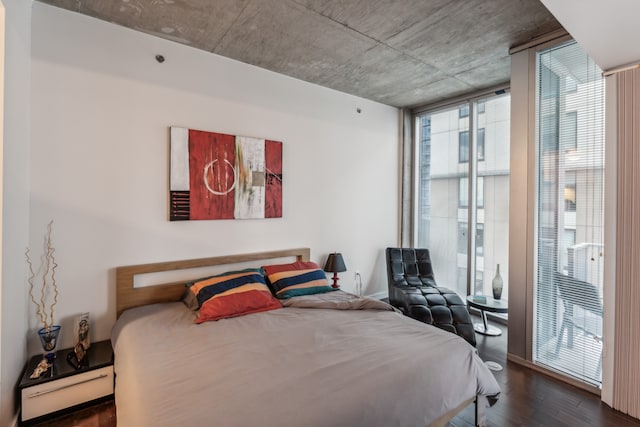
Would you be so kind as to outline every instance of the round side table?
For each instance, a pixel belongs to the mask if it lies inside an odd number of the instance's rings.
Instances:
[[[484,335],[493,336],[501,335],[502,331],[498,328],[490,325],[488,325],[486,312],[503,313],[508,313],[508,302],[505,300],[497,300],[489,296],[486,296],[486,302],[474,300],[474,295],[468,295],[466,299],[468,307],[473,307],[480,310],[483,322],[482,324],[478,323],[474,324],[474,330],[479,333]]]

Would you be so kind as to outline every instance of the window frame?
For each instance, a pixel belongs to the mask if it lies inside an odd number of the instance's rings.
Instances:
[[[553,77],[548,77],[544,85],[540,85],[546,62],[539,59],[543,53],[555,51],[575,43],[568,37],[538,46],[531,51],[536,55],[529,55],[527,70],[536,89],[525,100],[535,113],[535,131],[526,136],[527,148],[535,158],[527,166],[527,175],[535,184],[530,195],[527,199],[529,203],[526,215],[517,215],[509,226],[512,231],[525,224],[528,232],[534,237],[531,242],[530,257],[510,256],[515,265],[524,267],[517,270],[534,272],[529,275],[518,273],[524,286],[520,288],[518,302],[522,302],[525,294],[535,296],[524,305],[531,314],[524,319],[536,328],[519,328],[517,332],[525,331],[524,343],[527,353],[519,355],[544,370],[549,370],[569,382],[589,390],[596,390],[605,383],[597,380],[598,373],[593,374],[593,369],[584,369],[581,373],[577,363],[575,371],[569,364],[561,366],[548,358],[545,346],[554,335],[556,313],[552,310],[564,308],[560,297],[548,298],[554,295],[554,288],[546,286],[548,276],[552,274],[563,274],[564,266],[561,253],[562,245],[566,246],[567,225],[563,223],[565,209],[563,189],[567,188],[565,179],[558,175],[553,165],[545,169],[548,160],[564,156],[575,163],[576,158],[571,159],[572,151],[576,151],[567,140],[567,122],[573,122],[565,113],[574,109],[581,100],[575,99],[579,89],[571,87],[567,92],[554,87]],[[597,365],[598,353],[593,354],[579,354],[579,360],[592,359],[592,367]],[[549,105],[557,105],[555,116],[557,124],[548,119]],[[578,239],[594,245],[602,245],[600,238],[587,240],[576,231]],[[595,95],[588,95],[583,105],[595,105]],[[594,161],[583,157],[581,167],[593,167]],[[594,212],[597,205],[602,203],[594,199],[588,207]],[[589,230],[607,227],[594,223],[588,225]],[[568,104],[563,101],[571,95],[571,109],[563,110]],[[558,170],[566,172],[567,163],[559,163]],[[531,90],[523,85],[517,89],[520,94]],[[578,144],[594,137],[581,138],[576,134]],[[602,164],[594,169],[606,169],[606,156]],[[605,137],[604,147],[595,151],[608,151]],[[592,75],[600,75],[601,71],[597,70]],[[590,129],[594,120],[590,115]],[[519,67],[519,72],[524,71],[524,67]],[[554,90],[556,101],[551,95]],[[604,241],[608,240],[604,231]],[[554,194],[553,185],[557,187]],[[607,209],[604,204],[603,213]],[[580,150],[586,149],[580,145]],[[519,213],[525,213],[523,208]]]
[[[458,170],[453,173],[460,177],[466,175],[467,181],[471,175],[479,188],[468,188],[467,204],[464,197],[460,199],[460,183],[458,183],[458,219],[465,217],[472,223],[477,225],[478,209],[484,209],[485,188],[484,177],[478,173],[478,162],[487,160],[485,120],[489,120],[486,115],[489,108],[486,104],[505,95],[510,96],[509,87],[504,85],[477,93],[472,96],[452,99],[428,106],[418,107],[411,111],[414,138],[410,138],[412,150],[419,150],[412,158],[411,191],[414,197],[419,197],[423,183],[420,160],[422,147],[422,140],[420,122],[425,117],[454,110],[457,127]],[[418,200],[414,199],[411,203],[409,227],[402,229],[402,239],[408,238],[407,243],[415,246],[425,238],[429,238],[430,233],[424,230],[432,220],[424,218],[425,213]],[[474,256],[467,256],[467,271],[476,271],[476,258],[482,255],[476,255],[476,232],[475,228],[467,238],[473,242],[467,244],[467,252],[471,251],[469,244],[473,245]],[[466,280],[467,292],[473,291],[475,281],[472,272]],[[433,179],[450,179],[456,175],[438,175],[428,181],[433,185]],[[473,195],[479,205],[469,209],[469,195]],[[480,141],[480,151],[477,146],[478,132],[485,141]],[[481,236],[482,253],[485,254],[484,239],[485,235]],[[458,265],[462,267],[462,259],[458,257]],[[455,131],[455,125],[452,121],[450,129]],[[477,131],[479,122],[483,130]],[[449,144],[456,144],[451,137]],[[457,253],[457,248],[452,252]],[[463,292],[461,287],[459,293]]]

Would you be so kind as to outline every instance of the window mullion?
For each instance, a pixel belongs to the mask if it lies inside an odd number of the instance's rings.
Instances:
[[[477,151],[476,138],[477,134],[476,129],[476,125],[477,119],[475,103],[469,101],[469,124],[468,128],[469,136],[468,188],[467,219],[468,240],[467,245],[467,294],[475,294],[476,270],[476,261],[475,257],[476,251],[476,200],[477,188],[476,181]]]

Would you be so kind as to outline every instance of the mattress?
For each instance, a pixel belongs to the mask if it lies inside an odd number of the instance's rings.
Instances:
[[[222,427],[273,426],[284,427],[427,426],[476,395],[496,396],[501,391],[493,376],[478,356],[474,348],[458,336],[401,315],[389,306],[356,299],[349,303],[334,300],[340,293],[314,301],[314,297],[294,297],[281,309],[194,325],[195,314],[179,302],[150,305],[127,310],[117,321],[112,334],[115,356],[117,420],[119,426],[218,426]]]

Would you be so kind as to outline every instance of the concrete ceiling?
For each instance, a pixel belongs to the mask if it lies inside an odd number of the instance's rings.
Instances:
[[[424,105],[509,82],[510,75],[509,48],[562,27],[538,0],[39,0],[46,3],[84,14],[313,83],[397,107]]]

